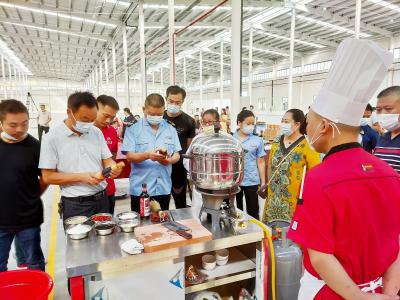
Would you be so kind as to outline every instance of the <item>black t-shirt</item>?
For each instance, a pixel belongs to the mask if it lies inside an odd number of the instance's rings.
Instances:
[[[190,139],[194,138],[196,133],[195,121],[192,117],[187,114],[183,112],[178,116],[176,117],[171,117],[167,115],[167,112],[164,113],[164,118],[171,122],[175,125],[182,149],[181,153],[186,153],[188,146],[187,140]]]
[[[43,223],[43,205],[40,197],[41,193],[39,180],[40,170],[38,167],[40,152],[40,142],[28,134],[28,137],[22,141],[14,144],[7,143],[0,139],[0,156],[1,160],[0,177],[0,229],[11,230],[20,230],[38,226]]]

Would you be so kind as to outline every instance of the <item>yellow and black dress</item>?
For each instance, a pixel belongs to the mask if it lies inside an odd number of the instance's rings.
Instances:
[[[268,196],[264,207],[263,222],[266,223],[276,220],[282,220],[290,222],[293,216],[296,207],[299,190],[302,179],[304,166],[306,165],[308,170],[320,163],[320,154],[312,150],[304,136],[301,137],[286,149],[284,143],[284,136],[282,135],[273,142],[269,156],[269,164],[271,167],[271,175],[275,174],[268,187]]]

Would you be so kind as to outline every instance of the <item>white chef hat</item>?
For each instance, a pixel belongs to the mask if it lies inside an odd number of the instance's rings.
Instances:
[[[314,102],[311,107],[312,110],[321,116],[334,122],[352,126],[360,126],[360,120],[369,101],[385,77],[393,59],[393,54],[370,41],[351,38],[347,38],[339,45],[333,62],[326,79]]]

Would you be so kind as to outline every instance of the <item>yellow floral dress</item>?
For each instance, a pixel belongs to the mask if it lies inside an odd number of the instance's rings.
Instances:
[[[293,216],[297,203],[298,196],[303,174],[304,165],[306,165],[308,170],[320,163],[320,154],[311,149],[304,135],[286,149],[282,135],[273,142],[269,156],[269,164],[271,167],[271,175],[277,172],[268,187],[268,197],[265,204],[263,218],[263,222],[266,223],[276,220],[284,220],[290,222]],[[290,153],[280,165],[277,171],[277,167],[281,161],[288,153]]]

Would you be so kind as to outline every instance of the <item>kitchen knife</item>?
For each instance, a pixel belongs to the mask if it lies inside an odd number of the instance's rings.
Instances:
[[[172,231],[185,238],[186,239],[190,239],[192,238],[192,234],[191,234],[185,230],[182,230],[182,228],[178,227],[171,222],[163,222],[162,225]],[[177,223],[180,225],[182,224]],[[185,227],[187,228],[186,225]]]

